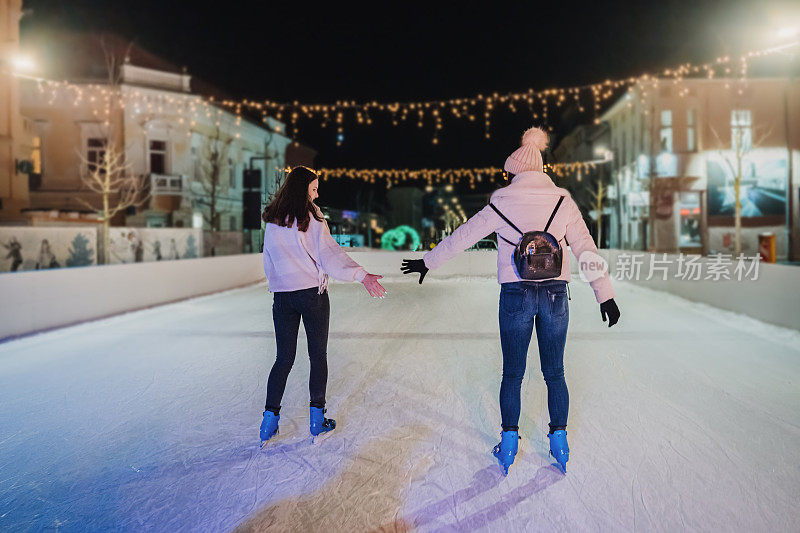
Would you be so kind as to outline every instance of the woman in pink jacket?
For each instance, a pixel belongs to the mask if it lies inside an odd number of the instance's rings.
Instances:
[[[266,404],[260,431],[262,445],[277,433],[281,403],[287,379],[295,358],[299,325],[302,318],[306,330],[310,363],[310,430],[312,437],[335,428],[335,420],[324,418],[325,397],[327,380],[327,347],[330,307],[327,289],[328,275],[342,281],[361,282],[372,297],[382,297],[387,293],[378,281],[382,276],[370,274],[348,256],[333,238],[321,212],[314,202],[318,195],[318,176],[312,169],[300,166],[293,169],[270,204],[265,207],[262,218],[266,223],[263,253],[263,264],[270,291],[274,293],[273,313],[277,350],[277,356],[268,378]]]
[[[567,284],[570,278],[569,257],[564,253],[559,275],[533,281],[521,277],[514,256],[522,232],[547,231],[563,249],[568,243],[583,268],[585,257],[597,257],[597,249],[576,204],[565,189],[558,188],[543,171],[542,151],[547,147],[547,134],[539,128],[532,128],[524,133],[521,146],[507,158],[503,169],[514,176],[509,185],[494,192],[488,205],[462,225],[419,260],[406,260],[403,264],[403,273],[419,272],[421,283],[428,270],[437,268],[493,231],[498,235],[498,280],[501,285],[499,308],[499,321],[503,362],[503,373],[500,392],[502,425],[501,442],[492,450],[507,474],[517,452],[521,384],[525,370],[528,347],[535,327],[537,335],[541,368],[548,391],[550,451],[565,471],[569,451],[566,438],[568,399],[563,360],[569,316]],[[587,273],[604,321],[609,318],[609,327],[617,322],[619,315],[608,273],[604,270],[598,274],[595,270]]]

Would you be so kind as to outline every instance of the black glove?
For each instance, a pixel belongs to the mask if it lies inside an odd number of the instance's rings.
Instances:
[[[403,260],[401,271],[405,274],[416,273],[420,273],[419,284],[422,284],[423,280],[425,276],[429,270],[422,259],[415,259],[411,260]]]
[[[603,321],[605,322],[608,316],[609,327],[615,325],[618,321],[620,317],[620,312],[616,303],[613,298],[612,298],[600,304],[601,316]]]

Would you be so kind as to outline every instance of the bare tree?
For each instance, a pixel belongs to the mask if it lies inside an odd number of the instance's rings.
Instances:
[[[604,170],[601,168],[593,168],[588,173],[588,179],[585,183],[583,180],[584,175],[581,169],[577,169],[576,182],[581,182],[580,186],[574,182],[571,184],[570,189],[573,198],[580,207],[590,213],[593,211],[597,214],[597,225],[596,244],[599,249],[602,245],[602,220],[603,212],[606,206],[605,202],[608,197],[608,187],[605,183],[604,176]]]
[[[77,199],[90,209],[98,212],[102,224],[101,237],[102,248],[101,263],[108,263],[110,242],[109,237],[111,220],[119,213],[133,206],[140,206],[149,199],[149,193],[145,191],[144,182],[141,178],[130,173],[130,166],[125,160],[125,152],[117,147],[113,141],[106,141],[103,147],[98,152],[94,152],[98,155],[91,160],[82,154],[80,156],[86,171],[82,176],[82,181],[85,186],[100,197],[102,205],[99,209],[83,199]]]
[[[734,254],[738,256],[742,250],[741,219],[741,184],[744,166],[749,155],[752,151],[762,145],[771,133],[772,129],[766,130],[760,127],[758,132],[750,127],[732,127],[731,134],[731,150],[724,149],[725,145],[721,137],[712,126],[711,130],[716,138],[719,147],[718,152],[722,159],[728,167],[734,179],[734,226],[735,230],[734,249]],[[757,138],[752,137],[755,133],[759,134]]]
[[[122,80],[122,70],[121,66],[130,60],[130,52],[135,42],[130,40],[123,50],[121,49],[113,50],[103,35],[100,38],[100,45],[103,52],[108,78],[108,84],[113,88],[118,88]]]
[[[597,214],[597,246],[602,247],[602,220],[604,208],[604,201],[607,196],[607,188],[603,183],[602,179],[598,179],[596,183],[596,190],[594,191],[590,190],[589,192],[593,200],[593,204],[594,209]]]
[[[224,138],[218,126],[214,135],[208,138],[203,150],[199,181],[202,191],[202,195],[196,195],[195,203],[208,208],[203,210],[203,219],[213,233],[220,230],[220,216],[231,211],[230,207],[224,205],[222,195],[227,188],[224,184],[223,172],[227,167],[227,161],[233,137]],[[210,254],[216,254],[213,245]]]
[[[79,152],[82,167],[81,180],[84,186],[99,196],[101,207],[98,208],[85,200],[78,198],[79,202],[98,213],[101,224],[101,246],[100,263],[108,263],[110,241],[109,237],[111,220],[118,214],[134,206],[140,206],[149,200],[150,196],[141,177],[130,174],[131,166],[126,161],[125,149],[121,140],[121,115],[123,107],[120,87],[122,80],[122,64],[127,61],[133,44],[131,41],[122,48],[113,49],[101,35],[100,43],[107,71],[110,98],[106,99],[105,121],[104,125],[107,133],[100,146],[95,147],[91,154]]]

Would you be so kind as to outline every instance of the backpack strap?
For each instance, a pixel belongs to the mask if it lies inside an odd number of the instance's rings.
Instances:
[[[489,205],[504,221],[519,233],[523,236],[524,233],[506,217],[499,210],[499,209],[490,202]]]
[[[560,196],[558,201],[553,211],[550,216],[548,221],[543,231],[547,232],[549,227],[553,220],[564,198],[564,196]]]
[[[504,241],[511,245],[516,247],[518,243],[515,243],[503,237],[498,233],[497,232],[497,236]]]

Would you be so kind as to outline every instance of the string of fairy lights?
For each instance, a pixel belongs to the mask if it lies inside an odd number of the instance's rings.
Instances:
[[[417,127],[422,128],[427,124],[433,124],[432,144],[438,144],[440,134],[444,128],[444,117],[471,121],[483,120],[485,138],[491,137],[492,115],[503,107],[514,114],[527,107],[532,118],[547,123],[552,107],[560,108],[573,101],[581,113],[590,105],[596,123],[599,119],[601,107],[622,88],[657,86],[663,80],[677,85],[686,78],[701,77],[712,79],[719,76],[730,77],[738,65],[740,79],[746,78],[748,63],[751,59],[784,52],[799,45],[796,41],[778,46],[746,53],[735,59],[730,56],[721,56],[710,62],[695,65],[687,63],[656,73],[599,82],[581,86],[550,88],[539,90],[531,88],[521,92],[482,94],[473,97],[411,102],[382,103],[375,100],[366,102],[338,101],[332,104],[310,104],[294,101],[290,103],[267,100],[223,100],[218,103],[233,110],[238,116],[244,108],[265,115],[272,114],[279,120],[288,119],[294,138],[299,134],[299,121],[317,119],[320,127],[334,126],[340,140],[347,114],[359,125],[372,125],[374,113],[389,114],[393,126],[416,121]],[[687,95],[689,90],[680,90],[681,97]]]
[[[483,122],[485,138],[491,138],[492,119],[501,109],[512,113],[527,112],[532,120],[546,126],[552,114],[573,103],[579,112],[590,112],[597,124],[604,104],[624,89],[631,95],[637,95],[643,107],[651,91],[657,91],[661,84],[677,85],[679,97],[688,96],[689,90],[682,82],[689,79],[722,77],[726,80],[725,88],[742,94],[746,87],[749,62],[753,59],[787,52],[798,47],[800,40],[747,53],[735,58],[725,55],[703,64],[686,63],[657,72],[617,79],[610,79],[586,85],[527,90],[519,92],[483,94],[465,98],[396,102],[340,100],[330,104],[241,99],[218,99],[192,94],[173,93],[106,84],[81,84],[23,76],[34,81],[41,96],[45,96],[50,106],[66,98],[74,107],[93,103],[93,115],[107,126],[111,124],[113,111],[128,109],[143,125],[153,119],[171,119],[190,136],[204,126],[232,126],[236,139],[242,136],[243,122],[254,115],[276,132],[298,139],[300,122],[307,124],[315,120],[320,128],[334,127],[337,133],[337,146],[341,144],[346,125],[373,126],[378,115],[386,115],[393,126],[415,122],[418,128],[433,127],[432,144],[437,144],[448,120]],[[323,169],[324,179],[345,177],[372,183],[382,178],[389,184],[417,180],[432,184],[467,180],[472,188],[485,176],[497,176],[503,170],[489,167],[466,169],[364,169],[345,168]],[[550,164],[548,170],[560,176],[566,173],[593,169],[596,162]],[[291,132],[285,131],[281,123],[289,125]],[[634,105],[631,97],[627,105]]]
[[[576,103],[579,111],[586,111],[589,107],[598,121],[601,107],[622,88],[641,86],[643,100],[648,88],[656,87],[661,83],[680,84],[684,79],[702,77],[712,79],[721,75],[730,79],[736,70],[739,79],[746,79],[749,61],[755,58],[786,52],[800,45],[800,41],[746,53],[737,58],[722,56],[703,64],[686,63],[662,71],[578,86],[549,88],[538,90],[531,88],[521,92],[481,94],[474,97],[385,103],[374,100],[366,102],[340,101],[330,104],[310,104],[297,101],[289,102],[206,98],[190,94],[152,94],[145,90],[132,90],[118,106],[132,106],[143,114],[163,112],[166,106],[175,106],[178,113],[191,124],[192,118],[203,114],[208,118],[221,114],[220,107],[231,111],[237,118],[237,125],[241,124],[243,113],[249,111],[260,115],[265,122],[270,115],[279,121],[288,120],[293,138],[298,138],[300,120],[318,119],[320,127],[334,126],[341,134],[348,118],[360,126],[373,126],[375,113],[388,114],[393,125],[415,121],[418,128],[433,123],[433,142],[437,143],[446,118],[473,121],[483,120],[487,137],[491,136],[492,115],[503,108],[515,113],[527,107],[532,118],[546,123],[553,109],[563,107],[571,101]],[[33,77],[38,83],[40,92],[49,92],[49,101],[54,104],[59,92],[68,92],[76,106],[85,101],[102,101],[106,108],[97,115],[110,115],[117,88],[101,84],[78,84]],[[680,89],[679,95],[684,96],[689,93],[687,89]]]
[[[477,167],[475,168],[427,168],[413,169],[405,168],[401,169],[353,168],[320,168],[315,170],[323,181],[331,179],[350,179],[371,184],[380,182],[384,183],[389,187],[407,182],[423,183],[430,186],[446,184],[467,183],[471,189],[476,188],[477,184],[486,181],[496,180],[501,177],[507,178],[503,169],[495,167]],[[601,164],[608,163],[609,159],[600,160],[547,164],[543,167],[546,173],[560,177],[577,172],[588,172]],[[287,172],[292,169],[283,169]]]
[[[19,76],[35,82],[38,93],[47,97],[47,105],[51,107],[68,100],[73,107],[78,107],[84,104],[92,104],[92,115],[106,126],[110,126],[113,111],[128,109],[144,124],[156,118],[174,118],[178,126],[186,129],[187,135],[191,135],[199,120],[204,117],[208,122],[220,128],[228,113],[222,108],[215,105],[213,98],[205,98],[199,95],[189,94],[166,93],[162,91],[124,88],[117,85],[87,84],[83,85],[64,81],[55,81],[29,76]],[[232,119],[237,130],[234,137],[241,138],[241,132],[237,129],[241,127],[243,117],[239,114]]]

